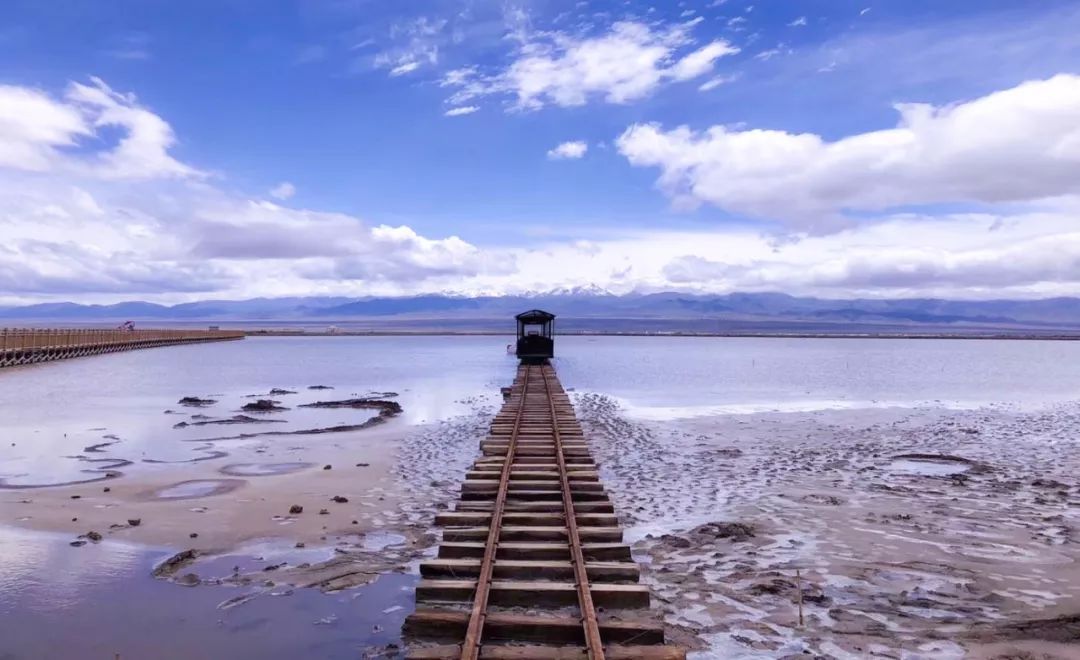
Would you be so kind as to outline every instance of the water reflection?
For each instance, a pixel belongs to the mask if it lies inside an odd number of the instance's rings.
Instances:
[[[0,375],[0,402],[8,442],[0,446],[0,484],[28,486],[71,483],[96,479],[107,464],[93,462],[105,458],[135,462],[124,467],[123,473],[163,469],[172,464],[222,459],[295,431],[363,425],[377,413],[371,409],[305,408],[301,404],[344,398],[394,396],[405,411],[389,423],[408,424],[445,418],[468,410],[462,399],[492,391],[493,378],[507,378],[509,362],[497,338],[339,338],[321,339],[295,338],[257,338],[226,344],[209,344],[116,354],[90,360],[72,360],[4,370]],[[246,412],[243,408],[261,397],[279,401],[289,410],[274,413]],[[181,399],[205,402],[196,406],[180,404]],[[316,437],[296,436],[301,445]],[[310,389],[313,384],[334,389]],[[349,440],[363,440],[362,432]]]
[[[153,658],[163,660],[202,658],[250,658],[291,660],[301,657],[355,659],[363,648],[399,642],[400,625],[413,608],[414,575],[385,575],[370,585],[329,595],[310,589],[278,589],[214,586],[184,587],[150,577],[152,567],[172,553],[167,550],[156,550],[109,540],[75,549],[67,545],[67,537],[0,528],[0,654],[5,660],[51,658]],[[250,551],[275,554],[278,547],[269,541],[251,544]],[[233,607],[219,607],[225,603],[250,594]],[[228,561],[247,561],[233,555]],[[325,551],[311,551],[312,558]]]

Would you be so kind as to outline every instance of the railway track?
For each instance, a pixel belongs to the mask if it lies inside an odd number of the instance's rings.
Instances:
[[[504,406],[492,421],[490,435],[481,442],[482,455],[467,474],[456,509],[438,515],[435,523],[444,529],[437,559],[421,563],[421,580],[416,590],[417,610],[406,620],[404,632],[409,645],[408,657],[416,660],[493,658],[502,659],[676,660],[686,657],[684,649],[664,644],[664,627],[649,611],[649,589],[638,583],[640,573],[631,556],[571,404],[551,365],[521,365]]]

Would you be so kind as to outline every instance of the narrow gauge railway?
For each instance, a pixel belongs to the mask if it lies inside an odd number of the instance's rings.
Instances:
[[[675,660],[685,658],[685,649],[665,644],[663,624],[649,611],[650,591],[638,583],[640,574],[601,482],[573,408],[552,367],[544,361],[540,365],[523,360],[504,406],[491,423],[490,435],[481,442],[482,453],[463,483],[461,498],[453,510],[437,515],[436,522],[444,531],[437,558],[420,564],[421,579],[416,591],[417,609],[405,622],[408,657],[416,660],[489,658],[523,660],[604,659]]]

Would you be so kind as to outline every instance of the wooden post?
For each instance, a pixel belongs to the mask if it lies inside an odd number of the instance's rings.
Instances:
[[[796,568],[796,573],[798,597],[797,599],[798,605],[798,625],[801,629],[804,625],[803,604],[803,599],[801,577],[800,569]]]

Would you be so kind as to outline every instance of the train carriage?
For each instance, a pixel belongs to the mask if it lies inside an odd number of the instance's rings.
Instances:
[[[516,356],[524,363],[543,363],[553,357],[553,336],[555,315],[538,309],[534,309],[517,315],[517,337]]]

